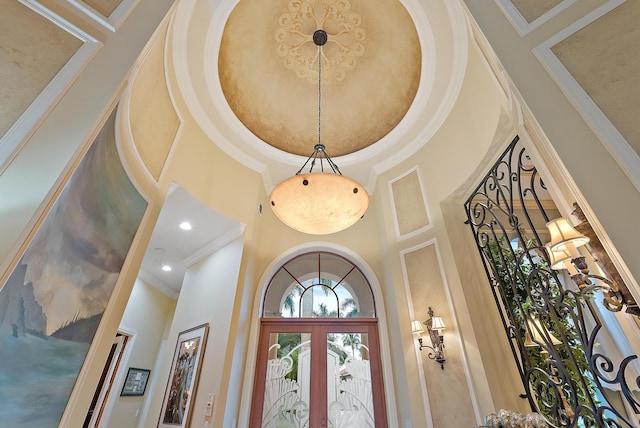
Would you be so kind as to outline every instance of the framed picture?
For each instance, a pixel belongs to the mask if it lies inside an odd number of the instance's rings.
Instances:
[[[133,368],[129,368],[120,396],[140,396],[144,395],[146,388],[147,383],[150,375],[150,370],[145,369]]]
[[[159,421],[158,428],[188,427],[195,390],[196,391],[209,328],[209,324],[204,324],[182,332],[178,336],[176,347],[174,353],[169,377]]]

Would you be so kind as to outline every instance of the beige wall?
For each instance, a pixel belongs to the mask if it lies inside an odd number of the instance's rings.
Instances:
[[[153,201],[146,215],[77,384],[64,420],[70,426],[80,426],[112,339],[117,330],[164,195],[173,181],[179,184],[204,205],[246,225],[244,236],[191,269],[157,369],[159,380],[149,392],[145,426],[154,426],[159,415],[170,359],[178,332],[201,322],[210,322],[212,329],[199,394],[195,403],[194,426],[202,426],[205,420],[201,409],[210,391],[217,396],[211,423],[216,427],[238,419],[241,406],[242,384],[253,363],[249,338],[258,316],[254,304],[268,268],[282,252],[310,241],[347,248],[364,260],[380,283],[384,304],[391,365],[398,413],[389,416],[403,425],[447,427],[447,413],[456,412],[460,402],[476,404],[477,408],[460,414],[466,427],[479,423],[478,417],[503,407],[520,410],[522,402],[515,398],[522,387],[507,365],[512,362],[490,294],[482,289],[481,268],[465,225],[461,202],[520,125],[512,105],[508,105],[477,50],[471,48],[465,83],[452,113],[434,137],[411,158],[380,175],[365,218],[343,233],[311,239],[282,225],[270,211],[261,176],[228,156],[206,137],[191,117],[179,94],[173,93],[177,114],[184,118],[183,128],[169,153],[159,184],[147,182],[143,165],[128,157],[134,178],[145,182]],[[640,237],[634,218],[640,207],[638,191],[532,53],[531,48],[590,10],[590,5],[577,5],[530,37],[521,39],[495,3],[470,1],[467,6],[493,46],[545,133],[535,146],[549,164],[557,182],[565,183],[588,213],[604,241],[615,246],[631,274],[640,274],[640,261],[632,243]],[[18,253],[14,242],[22,242],[34,224],[42,202],[56,181],[63,182],[65,169],[97,128],[106,106],[117,98],[121,81],[171,2],[141,0],[126,22],[105,44],[0,178],[2,201],[0,215],[0,255],[5,269]],[[420,293],[420,281],[403,267],[402,254],[436,242],[440,280],[430,286],[437,311],[449,324],[445,340],[450,357],[443,372],[415,349],[416,342],[409,329],[410,309],[417,313],[432,296]],[[401,240],[397,235],[389,183],[416,167],[420,172],[431,225]],[[451,397],[443,402],[434,398],[445,384]],[[124,419],[138,403],[126,403],[122,411]],[[169,88],[178,88],[174,76],[169,74]],[[602,165],[607,174],[584,165]],[[425,399],[432,411],[425,413]],[[221,343],[213,354],[213,343]]]
[[[269,265],[281,253],[295,246],[311,240],[338,244],[351,249],[373,267],[374,274],[380,278],[384,278],[382,244],[375,212],[375,194],[372,201],[372,207],[362,220],[348,230],[335,235],[312,237],[292,230],[281,223],[270,210],[268,198],[260,175],[232,159],[208,139],[192,119],[180,94],[176,93],[175,100],[177,109],[184,118],[183,129],[170,157],[165,175],[160,184],[161,188],[167,188],[170,182],[176,182],[197,199],[212,209],[246,225],[242,266],[230,326],[235,343],[229,343],[228,354],[221,380],[222,384],[213,417],[214,424],[221,424],[224,417],[226,422],[238,418],[240,391],[238,378],[230,379],[231,372],[244,376],[247,341],[250,323],[256,320],[258,313],[249,312],[261,286],[260,279]],[[177,87],[176,77],[170,74],[171,86]],[[262,214],[258,213],[260,204],[263,208]]]
[[[128,345],[131,349],[126,352],[119,371],[118,378],[111,391],[111,398],[114,402],[102,421],[110,427],[127,428],[136,428],[140,419],[144,414],[145,403],[150,400],[153,384],[157,382],[156,371],[156,359],[165,335],[165,328],[167,321],[172,319],[175,307],[175,301],[140,279],[137,278],[119,327],[124,333],[133,335]],[[127,371],[129,367],[148,369],[152,371],[144,396],[123,397],[119,395],[122,388]]]
[[[149,38],[173,2],[172,0],[140,0],[116,33],[111,34],[105,38],[98,27],[89,29],[105,43],[80,72],[73,83],[42,121],[25,143],[23,148],[0,176],[0,271],[4,272],[15,259],[21,243],[29,234],[36,222],[51,189],[64,181],[64,175],[72,166],[72,161],[79,157],[93,137],[117,100],[123,80]],[[88,27],[83,18],[75,16],[71,11],[61,10],[62,17],[79,24],[84,30]]]
[[[153,390],[149,392],[149,404],[148,415],[142,426],[149,427],[157,426],[177,339],[180,332],[205,323],[209,323],[209,332],[202,362],[198,389],[191,404],[191,426],[203,426],[206,421],[211,423],[211,418],[205,418],[204,409],[210,393],[216,397],[216,412],[222,402],[217,397],[226,396],[226,391],[221,391],[220,387],[224,373],[223,367],[236,339],[230,332],[243,247],[243,238],[238,238],[196,264],[188,268],[177,304],[166,347],[163,351],[158,369],[157,381]]]
[[[268,199],[259,175],[233,160],[208,140],[189,116],[183,100],[177,95],[176,105],[184,119],[184,127],[168,161],[168,166],[160,186],[165,189],[171,181],[178,183],[197,199],[217,211],[246,225],[243,256],[231,320],[224,372],[220,374],[220,386],[212,421],[217,425],[238,418],[239,401],[238,378],[230,379],[230,373],[251,374],[254,362],[253,355],[246,355],[250,330],[247,324],[257,320],[253,299],[259,298],[260,280],[277,257],[289,249],[312,241],[327,246],[333,245],[349,249],[368,264],[381,286],[390,345],[391,364],[398,410],[391,418],[401,423],[410,422],[415,426],[427,425],[423,399],[412,392],[421,390],[418,364],[434,364],[429,360],[419,361],[414,350],[415,342],[409,331],[408,307],[400,255],[400,251],[436,238],[441,249],[446,280],[439,287],[440,300],[454,302],[452,307],[442,307],[442,313],[451,321],[446,340],[452,356],[443,373],[438,373],[446,384],[447,374],[458,379],[452,396],[465,396],[469,404],[473,399],[468,389],[469,378],[465,370],[461,337],[471,349],[475,348],[472,329],[463,335],[456,325],[470,326],[471,321],[466,318],[464,297],[459,290],[447,290],[446,284],[459,286],[439,203],[456,189],[476,167],[493,139],[501,112],[501,98],[486,69],[475,52],[471,52],[468,75],[459,102],[440,132],[410,160],[381,176],[369,210],[363,219],[350,229],[333,235],[311,237],[294,231],[283,225],[268,208]],[[422,171],[433,227],[403,241],[398,241],[390,212],[391,200],[387,183],[417,165]],[[435,408],[434,426],[442,426],[446,413],[455,410],[455,401],[448,406]],[[471,408],[464,417],[467,424],[478,423]],[[490,400],[482,410],[486,413],[494,410]],[[459,150],[451,151],[451,141],[455,141]],[[477,373],[480,383],[485,382],[481,371]],[[264,207],[261,215],[258,210],[260,203]],[[467,126],[458,126],[463,119]]]
[[[146,42],[171,5],[172,1],[140,0],[115,34],[103,35],[103,29],[88,24],[85,18],[76,16],[69,10],[51,5],[64,18],[95,34],[104,44],[74,79],[72,83],[27,140],[21,150],[0,176],[0,271],[3,277],[8,274],[40,222],[40,216],[46,213],[63,184],[114,107],[124,78]],[[61,426],[81,426],[83,422],[109,350],[131,292],[144,251],[160,209],[152,204],[146,212],[120,276],[79,376],[62,419]]]
[[[482,415],[494,410],[491,392],[477,353],[477,345],[468,306],[474,304],[466,300],[451,249],[452,244],[445,223],[445,214],[440,203],[463,184],[478,166],[493,140],[499,121],[502,102],[498,89],[477,52],[470,49],[466,77],[457,102],[449,117],[437,134],[411,159],[380,175],[377,187],[379,201],[378,210],[383,214],[379,220],[385,227],[387,261],[393,287],[386,290],[387,303],[394,302],[395,319],[389,322],[391,331],[394,366],[399,372],[395,381],[411,392],[408,396],[398,395],[399,406],[408,405],[413,426],[429,426],[442,427],[452,422],[446,418],[448,413],[455,412],[465,419],[456,421],[461,426],[479,424],[473,408],[462,411],[456,406],[477,401],[478,412]],[[428,205],[432,227],[403,239],[398,239],[393,225],[394,217],[387,184],[416,166],[420,170]],[[410,333],[409,299],[422,302],[433,302],[434,310],[449,323],[445,338],[448,353],[452,355],[443,372],[429,359],[420,355],[418,360],[415,352],[416,340]],[[404,276],[400,255],[435,243],[439,251],[443,269],[442,282],[421,283],[420,275],[407,272]],[[421,382],[425,383],[431,412],[431,416],[425,416]],[[444,404],[436,398],[444,384],[447,389],[446,394],[449,398]],[[429,289],[429,298],[421,292],[413,293],[422,287]],[[425,317],[427,308],[422,308],[414,315]],[[469,389],[469,383],[474,385],[478,398]],[[470,374],[466,373],[465,364],[469,364]],[[456,209],[463,212],[461,203]],[[441,272],[432,272],[439,278]],[[424,372],[429,379],[421,378]]]
[[[600,5],[615,3],[602,1],[590,2],[577,2],[525,37],[520,37],[513,26],[494,2],[465,1],[466,6],[486,37],[544,133],[538,144],[541,152],[547,155],[557,172],[553,178],[558,182],[566,183],[574,198],[579,203],[625,279],[637,298],[640,294],[636,278],[640,278],[640,255],[634,247],[640,235],[635,213],[640,209],[640,198],[638,183],[631,180],[620,165],[626,161],[636,172],[640,166],[632,157],[612,157],[613,146],[625,143],[613,138],[612,133],[602,132],[603,126],[589,119],[580,103],[571,102],[567,95],[574,93],[565,82],[555,80],[532,50],[562,31],[577,31],[581,25],[578,21],[585,19]],[[626,105],[624,99],[609,100],[611,109]],[[612,67],[617,73],[626,67],[623,61],[617,64],[607,64],[602,67]],[[597,30],[616,33],[616,28],[598,26],[591,28]],[[612,73],[604,76],[601,84],[605,86],[612,83],[609,79],[616,75]],[[560,54],[572,65],[577,61],[565,52]],[[601,35],[600,40],[612,40],[611,33]],[[612,38],[627,44],[626,39]],[[639,109],[637,103],[628,108]]]

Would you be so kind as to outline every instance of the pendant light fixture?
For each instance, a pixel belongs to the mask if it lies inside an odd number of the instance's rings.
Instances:
[[[357,182],[342,175],[339,169],[326,152],[321,140],[321,107],[322,57],[322,46],[328,42],[327,33],[320,28],[313,33],[313,42],[318,46],[318,140],[313,152],[294,177],[285,180],[276,186],[270,196],[270,204],[277,217],[288,226],[300,232],[317,235],[329,234],[341,231],[356,223],[364,214],[368,208],[369,198],[365,189]],[[312,171],[319,161],[319,172]],[[309,165],[308,173],[302,172]],[[327,169],[325,173],[325,162]]]

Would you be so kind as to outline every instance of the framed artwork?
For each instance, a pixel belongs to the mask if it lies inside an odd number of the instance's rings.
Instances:
[[[209,328],[208,322],[201,325],[182,332],[178,336],[177,342],[173,357],[158,427],[163,428],[188,427],[191,410],[194,399],[194,392],[196,391]]]
[[[145,392],[147,383],[150,375],[150,370],[146,369],[133,368],[129,368],[120,396],[143,396]]]

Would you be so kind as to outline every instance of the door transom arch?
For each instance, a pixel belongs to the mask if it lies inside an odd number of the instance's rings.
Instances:
[[[342,255],[326,251],[311,251],[294,256],[282,263],[268,281],[261,310],[260,329],[249,427],[338,427],[342,426],[387,427],[387,419],[375,299],[369,280],[355,263]]]

